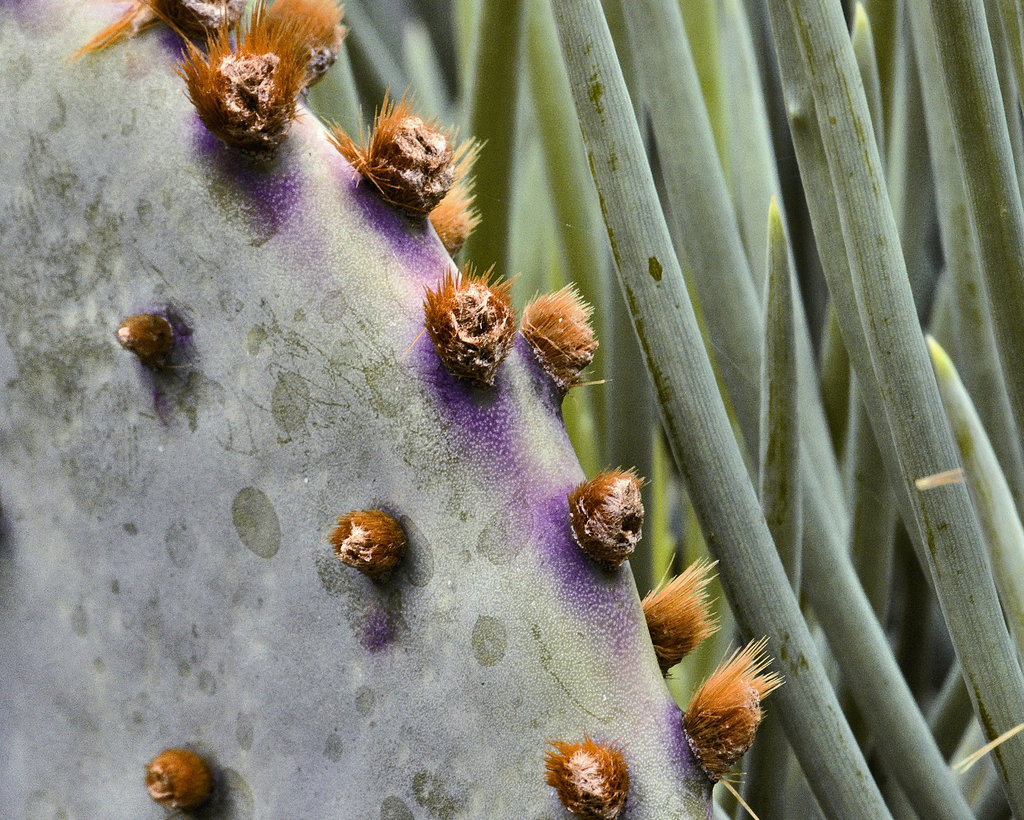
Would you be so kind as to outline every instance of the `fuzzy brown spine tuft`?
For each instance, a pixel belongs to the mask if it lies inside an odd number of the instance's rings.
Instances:
[[[199,38],[205,37],[218,30],[237,26],[245,9],[246,0],[148,0],[150,4],[160,17],[171,23],[186,35]]]
[[[713,578],[712,571],[714,565],[699,559],[672,581],[653,590],[643,599],[642,605],[656,655],[663,675],[679,662],[717,629],[717,623],[710,611],[706,588]]]
[[[473,194],[463,183],[455,182],[446,197],[429,213],[429,218],[440,240],[449,254],[455,256],[478,224],[480,220],[479,214],[473,207]]]
[[[338,58],[347,29],[341,23],[344,7],[333,0],[274,0],[268,11],[268,24],[272,27],[280,25],[289,26],[298,22],[304,28],[309,55],[305,84],[307,88],[318,82]]]
[[[249,25],[239,29],[235,48],[227,28],[222,28],[208,39],[206,55],[190,42],[185,59],[175,69],[186,81],[189,96],[205,126],[228,145],[261,161],[271,160],[289,132],[291,121],[295,118],[297,96],[305,84],[309,55],[304,22],[293,20],[271,25],[263,3],[256,6]]]
[[[574,286],[568,285],[555,293],[544,295],[536,299],[524,310],[521,331],[532,347],[543,368],[564,392],[581,383],[581,374],[593,360],[598,345],[589,322],[593,309],[583,301]]]
[[[115,20],[92,37],[84,44],[69,55],[68,60],[75,60],[89,53],[102,50],[117,43],[135,36],[158,19],[150,4],[142,0],[134,0],[129,7]]]
[[[132,0],[130,6],[116,19],[69,56],[71,61],[94,51],[98,51],[134,36],[161,18],[186,36],[203,37],[222,27],[230,27],[237,24],[245,8],[245,0]]]
[[[478,224],[481,218],[474,207],[473,179],[471,175],[472,167],[480,152],[480,144],[473,140],[460,145],[456,150],[455,181],[440,203],[430,211],[429,218],[442,243],[450,255],[455,256]]]
[[[692,697],[682,720],[692,749],[710,779],[716,782],[729,772],[742,755],[749,749],[762,716],[761,701],[783,683],[779,674],[764,672],[770,660],[764,651],[768,639],[764,638],[737,650],[713,672]]]
[[[546,753],[546,782],[555,789],[564,808],[576,817],[588,820],[616,820],[622,811],[628,792],[630,780],[626,761],[618,744],[598,744],[585,735],[582,743],[571,744],[563,741],[548,741],[554,748]]]
[[[170,322],[162,316],[148,313],[129,316],[120,323],[116,333],[117,340],[124,349],[135,354],[142,363],[148,367],[158,369],[165,365],[174,345],[174,333]]]
[[[497,369],[513,347],[516,330],[515,314],[510,302],[510,283],[489,284],[493,266],[480,276],[476,275],[472,265],[468,264],[456,276],[448,269],[436,290],[427,290],[424,302],[425,327],[439,357],[453,375],[482,387],[493,386]]]
[[[590,481],[583,482],[568,494],[571,527],[575,538],[581,549],[593,560],[607,570],[616,570],[633,552],[641,536],[644,511],[641,495],[642,482],[632,470],[615,469],[603,472]]]
[[[435,120],[425,121],[414,114],[407,96],[396,102],[386,96],[375,120],[371,135],[367,138],[361,134],[359,145],[338,126],[333,126],[330,133],[331,141],[359,174],[375,186],[386,201],[413,213],[426,214],[438,205],[450,190],[456,178],[457,152],[453,147],[451,133],[439,128]]]
[[[404,555],[407,544],[406,537],[401,527],[393,517],[379,510],[362,510],[352,512],[340,517],[328,539],[339,559],[348,566],[358,569],[371,577],[378,578],[387,575]]]
[[[194,809],[203,804],[210,796],[213,786],[213,778],[210,768],[203,758],[188,749],[174,748],[163,751],[146,766],[145,775],[145,783],[150,797],[166,809]]]

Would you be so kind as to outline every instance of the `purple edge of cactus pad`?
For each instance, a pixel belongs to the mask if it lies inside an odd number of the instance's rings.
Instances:
[[[276,160],[264,163],[257,163],[228,146],[208,130],[194,110],[192,116],[192,139],[198,153],[205,157],[212,167],[212,171],[234,182],[245,195],[251,210],[250,218],[255,223],[253,227],[268,236],[278,232],[300,204],[302,193],[301,180],[295,171],[288,168],[289,163]]]
[[[486,454],[487,462],[492,465],[493,480],[505,485],[501,492],[514,500],[518,508],[532,511],[532,521],[524,539],[536,543],[541,563],[548,568],[560,596],[579,610],[601,617],[611,630],[617,624],[623,625],[610,636],[615,653],[623,659],[635,651],[635,626],[613,615],[636,605],[632,586],[621,582],[620,573],[629,572],[628,566],[609,572],[597,566],[581,552],[570,531],[567,495],[580,476],[578,465],[566,435],[566,453],[572,462],[556,474],[538,472],[521,440],[518,404],[506,381],[510,376],[500,367],[493,388],[477,388],[452,376],[437,356],[429,338],[421,338],[414,350],[415,366],[422,374],[446,420],[462,432],[461,439],[473,455]],[[536,375],[535,358],[526,341],[518,337],[513,355],[524,360],[532,378]],[[541,398],[560,416],[560,409],[552,406],[550,392]]]

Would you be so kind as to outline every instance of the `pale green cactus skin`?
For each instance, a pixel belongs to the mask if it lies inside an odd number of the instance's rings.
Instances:
[[[546,739],[620,741],[633,779],[624,818],[706,817],[711,783],[698,771],[680,727],[680,713],[661,678],[628,566],[608,575],[578,553],[568,528],[566,492],[584,477],[562,425],[558,395],[521,338],[490,392],[459,384],[443,370],[422,330],[422,296],[451,263],[429,225],[398,214],[356,179],[307,112],[273,164],[260,170],[210,137],[196,119],[171,64],[177,53],[172,36],[155,32],[70,64],[63,59],[111,17],[103,6],[43,0],[5,4],[0,11],[3,99],[0,252],[0,680],[0,817],[162,818],[143,786],[143,764],[168,745],[193,747],[215,764],[219,790],[199,816],[233,818],[567,817],[543,776]],[[338,515],[371,506],[395,513],[410,538],[409,554],[387,583],[377,584],[338,563],[325,539]],[[168,370],[155,374],[118,347],[113,333],[125,315],[169,308],[191,332]]]

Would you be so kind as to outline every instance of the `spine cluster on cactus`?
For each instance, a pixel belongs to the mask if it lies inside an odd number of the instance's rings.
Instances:
[[[343,9],[333,0],[274,0],[267,13],[268,24],[271,28],[278,27],[288,28],[295,25],[295,21],[301,21],[305,39],[309,52],[304,87],[308,89],[322,79],[326,72],[334,65],[342,46],[347,29],[341,24]]]
[[[469,173],[478,152],[475,143],[474,148],[463,155],[456,167],[457,174],[456,179],[448,193],[429,214],[429,219],[440,240],[448,253],[453,256],[459,252],[474,229],[479,223],[479,216],[473,206],[472,182]]]
[[[376,117],[371,133],[358,144],[339,127],[333,129],[331,138],[340,152],[360,175],[375,186],[386,201],[414,213],[429,213],[443,200],[455,182],[459,155],[449,132],[440,129],[435,121],[425,121],[413,113],[408,97],[395,101],[386,97]]]
[[[342,562],[374,578],[385,578],[401,559],[406,550],[407,540],[398,522],[388,514],[378,510],[364,510],[349,513],[340,517],[329,538],[337,556]]]
[[[163,20],[187,36],[196,37],[208,36],[223,28],[229,28],[238,24],[245,9],[246,0],[131,0],[129,8],[118,18],[91,38],[71,55],[72,60],[91,52],[101,50],[123,40],[134,36],[155,22]]]
[[[574,816],[583,820],[617,820],[627,800],[630,781],[628,767],[621,749],[616,743],[600,744],[585,735],[582,743],[551,742],[553,749],[546,753],[546,782],[554,788],[562,805]]]
[[[659,665],[664,675],[702,642],[716,631],[718,625],[710,610],[706,588],[711,581],[714,564],[699,559],[677,577],[653,590],[643,599],[642,605]]]
[[[207,762],[193,751],[183,748],[172,748],[162,752],[147,764],[145,771],[145,784],[151,798],[165,808],[190,810],[200,807],[210,798],[213,787],[213,774]]]
[[[164,366],[172,350],[174,342],[174,331],[169,321],[163,316],[151,313],[133,315],[123,320],[116,331],[117,342],[126,350],[135,354],[145,366],[156,369]]]
[[[568,497],[573,535],[580,547],[596,564],[609,571],[618,569],[631,555],[641,537],[644,512],[641,494],[642,482],[632,470],[617,469],[603,472],[591,480],[581,483],[570,492]]]
[[[248,26],[239,26],[233,43],[228,28],[222,27],[208,40],[206,54],[190,42],[186,42],[187,55],[177,69],[187,84],[188,94],[206,128],[229,145],[259,161],[270,161],[286,138],[297,112],[297,97],[307,83],[310,54],[306,25],[301,18],[271,17],[260,4],[255,10]]]
[[[201,38],[213,32],[238,25],[245,10],[246,4],[245,0],[154,0],[151,4],[157,15],[176,27],[188,36]]]
[[[436,289],[428,289],[424,301],[425,329],[439,357],[453,375],[481,387],[493,386],[498,368],[512,349],[516,331],[515,314],[511,304],[509,282],[490,284],[492,269],[478,275],[470,262],[456,275],[447,270]]]
[[[691,746],[708,776],[715,781],[722,779],[750,747],[762,718],[761,701],[783,683],[777,674],[764,672],[769,660],[764,653],[766,640],[762,639],[734,652],[732,656],[721,664],[692,696],[683,720]]]
[[[592,363],[598,344],[590,325],[592,308],[584,302],[574,285],[567,285],[556,293],[541,295],[524,309],[520,332],[531,345],[543,368],[564,392],[581,383],[583,371]]]

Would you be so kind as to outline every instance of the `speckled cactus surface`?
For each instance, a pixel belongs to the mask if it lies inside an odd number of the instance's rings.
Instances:
[[[629,567],[603,571],[579,552],[569,528],[567,493],[585,478],[562,425],[559,391],[520,336],[489,390],[456,380],[441,365],[423,328],[423,297],[453,265],[427,221],[401,214],[358,180],[310,113],[302,113],[274,163],[257,166],[212,138],[200,124],[172,67],[181,46],[170,33],[156,31],[74,63],[64,58],[111,18],[105,7],[52,0],[9,0],[0,7],[0,81],[6,112],[0,126],[0,506],[0,817],[159,818],[166,812],[146,795],[142,768],[161,749],[183,746],[199,752],[213,765],[216,792],[198,815],[222,818],[566,818],[543,774],[547,740],[620,742],[632,778],[624,818],[705,817],[711,784],[697,768],[658,666]],[[339,515],[369,507],[393,514],[409,537],[407,555],[386,581],[374,581],[337,561],[326,538]],[[143,311],[166,316],[176,335],[168,366],[154,371],[118,346],[115,332],[123,318]]]

